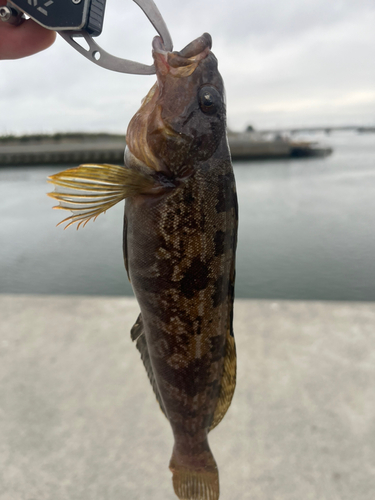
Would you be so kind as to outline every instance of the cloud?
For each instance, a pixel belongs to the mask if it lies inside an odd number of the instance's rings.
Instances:
[[[374,87],[375,79],[374,49],[375,43],[375,4],[369,0],[327,2],[322,0],[272,0],[256,1],[190,0],[186,2],[171,0],[156,0],[169,28],[177,50],[205,31],[210,32],[213,37],[213,49],[219,60],[219,67],[225,80],[228,100],[228,120],[232,128],[240,129],[249,123],[268,127],[272,124],[288,126],[299,124],[343,123],[349,119],[361,123],[375,123]],[[0,133],[69,130],[107,130],[125,133],[128,122],[139,106],[141,100],[155,81],[155,76],[135,76],[106,71],[86,60],[59,37],[52,49],[23,60],[0,62]],[[107,5],[103,34],[98,41],[100,45],[114,55],[151,64],[150,44],[155,32],[135,3],[112,0]]]

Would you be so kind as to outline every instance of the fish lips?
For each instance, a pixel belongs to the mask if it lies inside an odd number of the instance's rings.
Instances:
[[[153,40],[152,46],[153,48],[153,55],[158,72],[164,74],[172,68],[182,68],[197,63],[208,55],[212,46],[212,37],[207,33],[204,34],[188,44],[185,48],[178,52],[177,51],[171,52],[166,51],[161,36],[156,36]]]

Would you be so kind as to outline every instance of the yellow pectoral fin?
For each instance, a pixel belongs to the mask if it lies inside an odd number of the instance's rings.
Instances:
[[[86,164],[78,167],[69,169],[49,177],[48,182],[55,185],[55,191],[47,194],[58,201],[59,205],[52,208],[72,211],[72,215],[61,221],[58,225],[67,222],[65,229],[76,222],[78,223],[77,230],[81,224],[85,225],[89,220],[96,217],[127,197],[148,191],[156,184],[152,177],[138,171],[115,165],[104,164],[100,165]]]

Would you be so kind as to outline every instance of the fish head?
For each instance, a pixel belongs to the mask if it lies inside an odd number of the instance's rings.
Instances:
[[[192,173],[197,162],[208,160],[217,149],[225,133],[226,127],[226,107],[223,81],[219,73],[217,59],[211,51],[212,39],[206,32],[179,52],[166,52],[161,37],[155,37],[153,41],[153,56],[156,69],[157,81],[143,101],[142,106],[130,122],[127,133],[127,153],[124,160],[137,162],[168,176],[183,177]]]

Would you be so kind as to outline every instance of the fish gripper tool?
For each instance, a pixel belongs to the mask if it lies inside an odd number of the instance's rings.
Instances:
[[[102,30],[105,10],[106,0],[12,0],[7,2],[6,6],[0,7],[0,20],[17,26],[25,20],[25,14],[39,24],[48,29],[57,31],[69,44],[85,57],[97,65],[110,70],[123,73],[151,75],[156,73],[154,64],[149,65],[113,56],[104,50],[92,38],[101,34]],[[170,52],[173,48],[172,40],[164,20],[153,0],[133,0],[143,11],[162,39],[166,50]],[[88,49],[79,44],[76,39],[82,37],[87,41]]]

